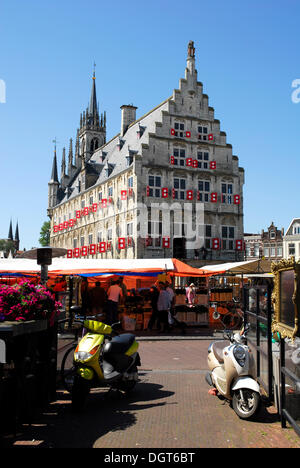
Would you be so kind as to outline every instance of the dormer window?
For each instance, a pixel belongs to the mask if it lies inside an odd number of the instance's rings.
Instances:
[[[119,141],[117,145],[117,147],[119,150],[120,151],[124,145],[125,141],[126,140],[120,139],[119,140]]]
[[[102,151],[101,154],[101,159],[103,163],[107,155],[107,152]]]
[[[139,130],[137,132],[137,137],[140,138],[141,138],[146,128],[146,127],[139,125]]]
[[[133,155],[128,155],[130,156],[126,156],[127,164],[128,168],[133,162]]]

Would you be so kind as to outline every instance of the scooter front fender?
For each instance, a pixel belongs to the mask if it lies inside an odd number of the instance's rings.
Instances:
[[[235,380],[231,388],[232,391],[235,391],[241,389],[247,388],[251,390],[255,391],[258,393],[260,393],[260,388],[258,383],[252,378],[248,376],[242,376]]]

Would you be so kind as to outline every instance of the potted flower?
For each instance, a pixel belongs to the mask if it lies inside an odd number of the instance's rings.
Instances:
[[[22,322],[31,320],[48,319],[50,326],[52,326],[60,311],[62,304],[55,300],[54,295],[44,286],[40,284],[36,285],[27,280],[23,280],[18,284],[12,286],[8,285],[0,285],[0,321],[11,321]]]

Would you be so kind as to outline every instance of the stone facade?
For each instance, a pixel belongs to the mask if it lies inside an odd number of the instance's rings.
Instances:
[[[192,41],[188,45],[187,64],[184,77],[170,97],[142,117],[136,120],[136,107],[132,105],[121,106],[121,132],[106,143],[106,115],[99,117],[99,111],[95,103],[96,88],[94,78],[90,104],[82,118],[77,136],[74,162],[71,144],[69,150],[68,173],[64,155],[62,161],[61,181],[57,176],[57,162],[55,151],[51,178],[49,186],[48,214],[51,220],[51,246],[69,248],[69,256],[99,258],[135,258],[174,257],[192,261],[196,259],[210,261],[243,259],[243,196],[244,170],[239,167],[238,157],[232,154],[232,146],[226,142],[226,133],[220,130],[220,122],[214,116],[214,109],[209,106],[208,97],[203,91],[203,84],[197,80],[194,45]]]

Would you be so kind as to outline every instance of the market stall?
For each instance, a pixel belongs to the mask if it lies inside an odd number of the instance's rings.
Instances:
[[[213,273],[209,278],[207,292],[207,298],[209,310],[209,321],[211,327],[232,328],[238,327],[241,323],[242,311],[241,313],[242,290],[244,285],[254,278],[271,278],[271,261],[263,259],[257,259],[239,262],[234,262],[212,265],[203,266],[200,271]]]
[[[81,304],[81,287],[82,279],[86,277],[89,289],[95,288],[96,281],[107,290],[111,282],[122,275],[127,292],[126,296],[119,309],[120,315],[127,328],[131,326],[137,329],[146,329],[152,311],[149,294],[149,287],[157,281],[171,281],[176,277],[192,278],[191,277],[205,278],[211,274],[208,270],[204,272],[200,269],[192,267],[176,259],[130,259],[126,260],[110,259],[76,259],[54,258],[48,268],[48,287],[55,285],[55,278],[63,276],[67,278],[69,286],[68,292],[60,292],[59,300],[68,294],[68,298],[64,297],[64,304],[67,308],[72,304]],[[39,275],[40,269],[35,260],[28,259],[2,259],[0,263],[0,275],[9,276],[24,274]],[[188,310],[182,320],[192,323],[199,323],[195,310]],[[72,284],[72,292],[70,286],[70,279]]]

